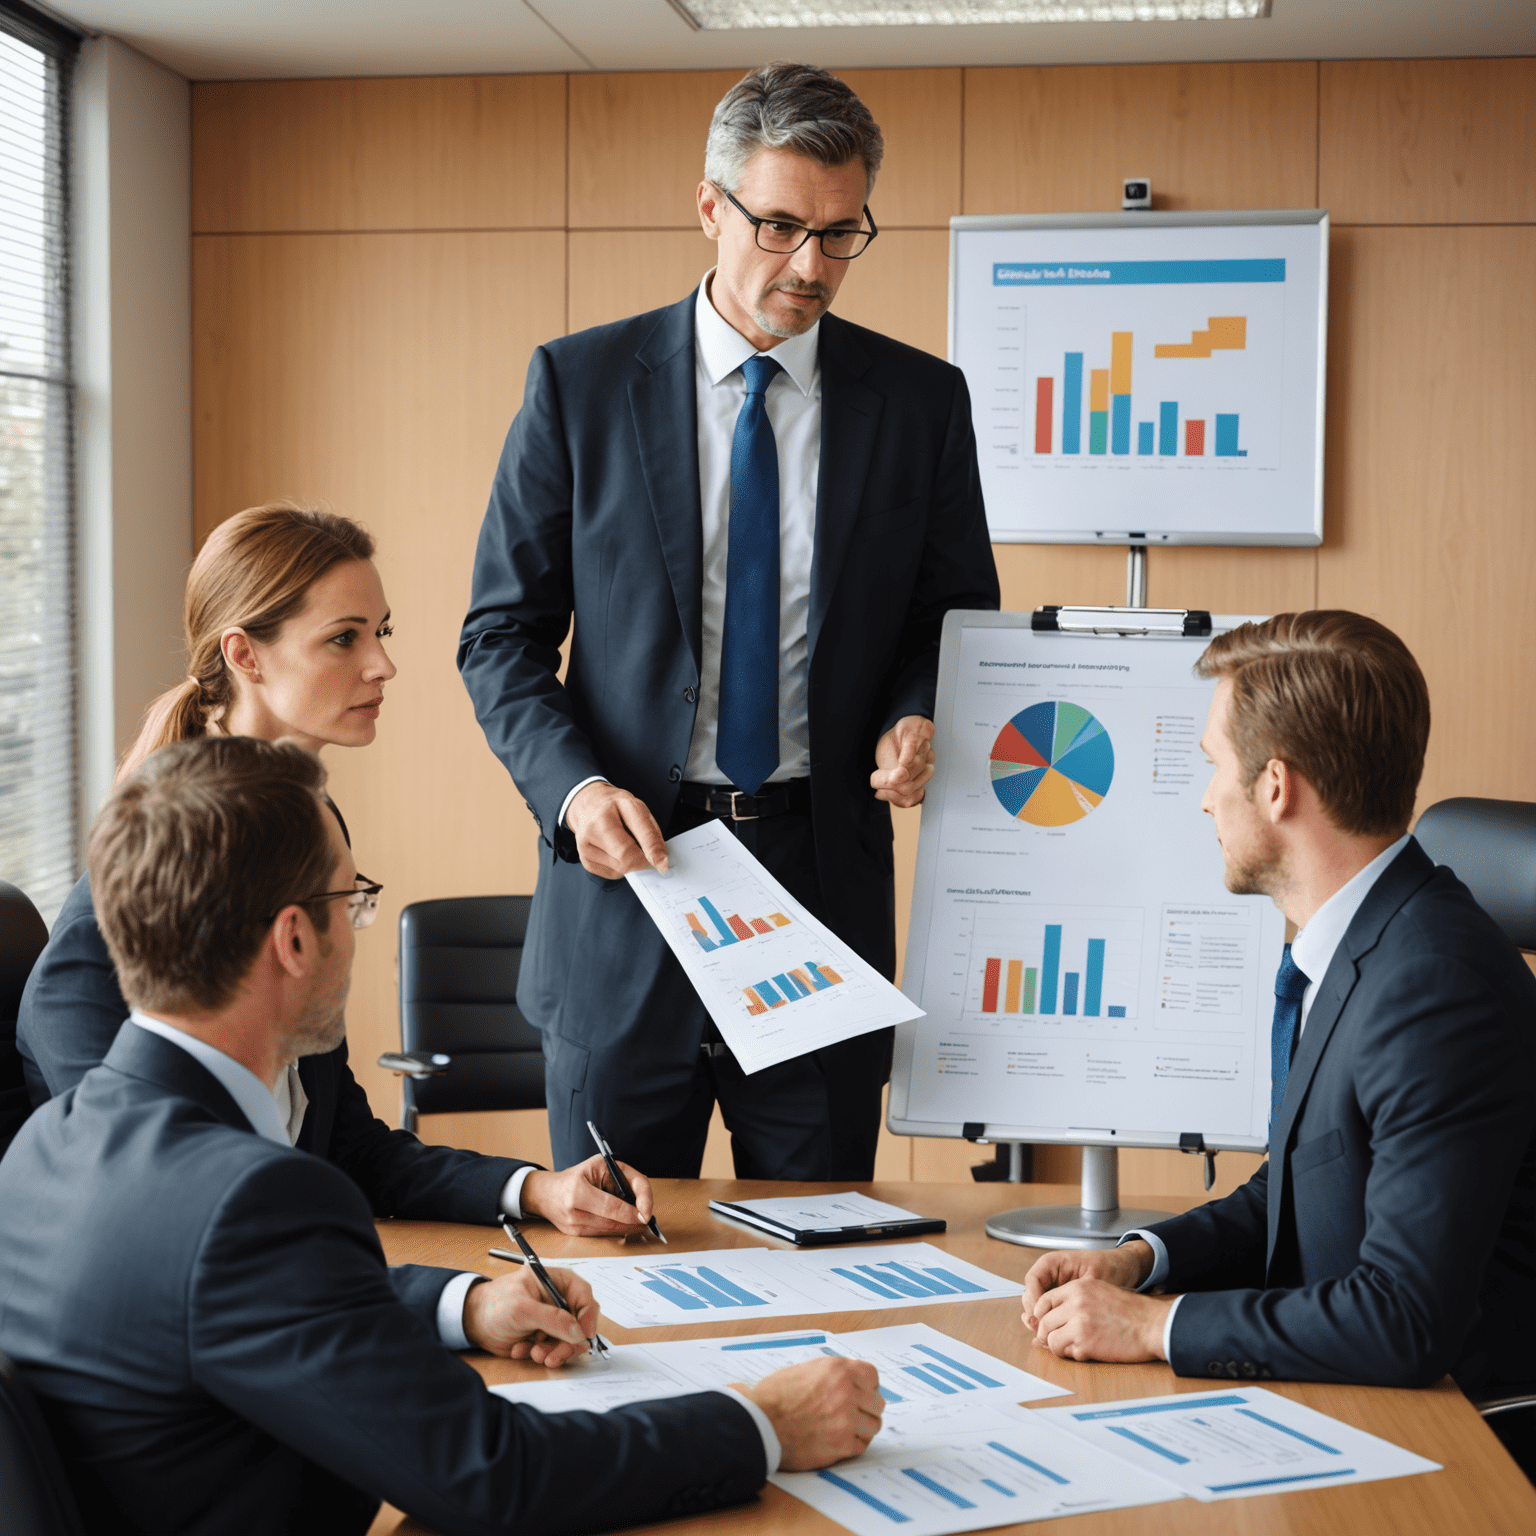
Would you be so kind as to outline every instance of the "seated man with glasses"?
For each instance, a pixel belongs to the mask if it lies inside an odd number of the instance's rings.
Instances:
[[[826,1357],[742,1387],[630,1405],[607,1413],[545,1413],[498,1398],[444,1343],[557,1367],[586,1351],[599,1310],[587,1284],[565,1270],[553,1274],[574,1315],[548,1305],[526,1268],[493,1281],[430,1270],[387,1270],[367,1203],[344,1172],[290,1145],[271,1092],[287,1060],[338,1046],[358,925],[366,924],[372,892],[357,889],[350,852],[318,796],[325,770],[298,746],[246,737],[206,737],[163,746],[115,789],[93,830],[89,860],[98,920],[132,1011],[101,1065],[33,1113],[0,1163],[0,1343],[40,1397],[88,1530],[153,1531],[168,1536],[362,1536],[383,1498],[441,1533],[592,1530],[693,1513],[748,1498],[777,1468],[808,1470],[859,1454],[881,1425],[877,1371],[866,1362]],[[354,923],[335,920],[340,899]]]
[[[518,1004],[543,1033],[551,1137],[557,1161],[580,1156],[591,1117],[653,1176],[696,1177],[714,1104],[721,1105],[738,1177],[842,1181],[871,1178],[893,1033],[884,1029],[745,1075],[623,874],[667,864],[664,839],[718,819],[806,906],[887,976],[896,965],[891,805],[917,806],[933,771],[932,722],[940,631],[948,609],[995,609],[1000,599],[980,489],[970,401],[962,374],[944,361],[828,312],[842,285],[879,233],[868,204],[885,149],[871,112],[842,80],[810,65],[774,64],[752,71],[719,101],[709,132],[696,208],[719,257],[694,292],[669,307],[552,341],[535,351],[482,527],[458,663],[489,742],[524,796],[555,856],[541,866],[520,978]],[[559,648],[575,620],[568,671]]]

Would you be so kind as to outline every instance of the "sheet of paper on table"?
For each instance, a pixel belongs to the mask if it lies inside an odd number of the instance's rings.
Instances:
[[[603,1314],[620,1327],[642,1327],[723,1319],[797,1316],[998,1298],[1019,1299],[1023,1283],[994,1275],[923,1242],[830,1249],[791,1250],[749,1247],[690,1253],[675,1258],[648,1252],[624,1256],[560,1260],[591,1283]]]
[[[960,1412],[925,1438],[877,1437],[863,1457],[818,1472],[776,1473],[770,1481],[861,1536],[935,1536],[1082,1513],[1165,1502],[1183,1497],[1179,1488],[1045,1422],[1043,1414],[1014,1407],[980,1407]]]
[[[1246,1387],[1099,1404],[1083,1408],[1042,1410],[1037,1414],[1082,1440],[1175,1483],[1190,1496],[1205,1501],[1376,1480],[1440,1470],[1439,1465],[1265,1389]]]
[[[1008,1364],[920,1323],[841,1334],[809,1328],[779,1334],[612,1346],[608,1363],[588,1356],[545,1380],[495,1387],[497,1395],[551,1412],[581,1408],[600,1411],[626,1403],[754,1382],[779,1369],[828,1355],[865,1359],[877,1368],[886,1405],[881,1438],[911,1439],[947,1428],[959,1410],[980,1405],[996,1406],[1067,1395],[1067,1390]]]
[[[921,1017],[922,1011],[798,903],[742,844],[716,820],[668,841],[669,871],[665,876],[650,869],[625,876],[678,959],[743,1070],[749,1074],[804,1053],[881,1028]]]

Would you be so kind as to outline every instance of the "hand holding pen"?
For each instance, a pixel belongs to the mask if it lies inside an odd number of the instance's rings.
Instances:
[[[567,1297],[557,1287],[537,1255],[520,1232],[504,1220],[501,1227],[520,1251],[527,1269],[534,1277],[552,1305],[576,1319],[579,1327],[581,1314],[591,1308],[594,1326],[596,1321],[597,1307],[585,1282],[574,1276],[570,1277],[570,1288],[573,1295],[578,1287],[586,1294],[578,1299],[579,1307],[573,1307]],[[608,1346],[594,1327],[590,1340],[591,1350],[600,1358],[607,1358]],[[534,1356],[537,1363],[546,1363],[540,1356]]]
[[[631,1186],[605,1137],[593,1121],[588,1120],[586,1124],[618,1197],[626,1203],[637,1207],[637,1215],[639,1203],[636,1192]],[[664,1243],[668,1242],[661,1231],[653,1213],[644,1221],[651,1233]],[[645,1191],[649,1194],[648,1180]]]

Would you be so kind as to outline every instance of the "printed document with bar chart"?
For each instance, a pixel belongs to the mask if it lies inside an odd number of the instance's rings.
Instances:
[[[669,874],[647,870],[625,877],[672,949],[743,1070],[749,1074],[816,1049],[909,1019],[919,1012],[902,993],[802,907],[721,823],[712,821],[668,841]]]
[[[967,375],[992,538],[1086,543],[1135,535],[1157,542],[1320,543],[1327,219],[1317,211],[1271,215],[1138,215],[1086,218],[956,219],[953,224],[951,358]]]
[[[1034,634],[1026,615],[950,614],[946,622],[941,663],[936,773],[924,803],[904,984],[926,1016],[898,1030],[889,1108],[893,1130],[956,1136],[967,1121],[1030,1139],[1176,1147],[1180,1134],[1199,1132],[1209,1146],[1260,1149],[1268,1136],[1270,1023],[1285,922],[1268,898],[1230,894],[1212,821],[1200,808],[1210,770],[1199,747],[1214,686],[1190,675],[1206,638]]]

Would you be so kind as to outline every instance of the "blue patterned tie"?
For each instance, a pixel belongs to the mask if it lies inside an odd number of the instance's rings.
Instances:
[[[716,764],[739,790],[755,794],[779,765],[780,555],[780,492],[776,441],[766,409],[765,391],[782,366],[769,357],[752,357],[741,366],[747,392],[735,426],[731,457],[728,560],[722,648]]]
[[[1270,1125],[1270,1137],[1273,1144],[1274,1127],[1278,1124],[1301,1014],[1302,1002],[1309,980],[1292,959],[1290,944],[1286,943],[1275,983],[1275,1006],[1272,1029],[1272,1091]]]

